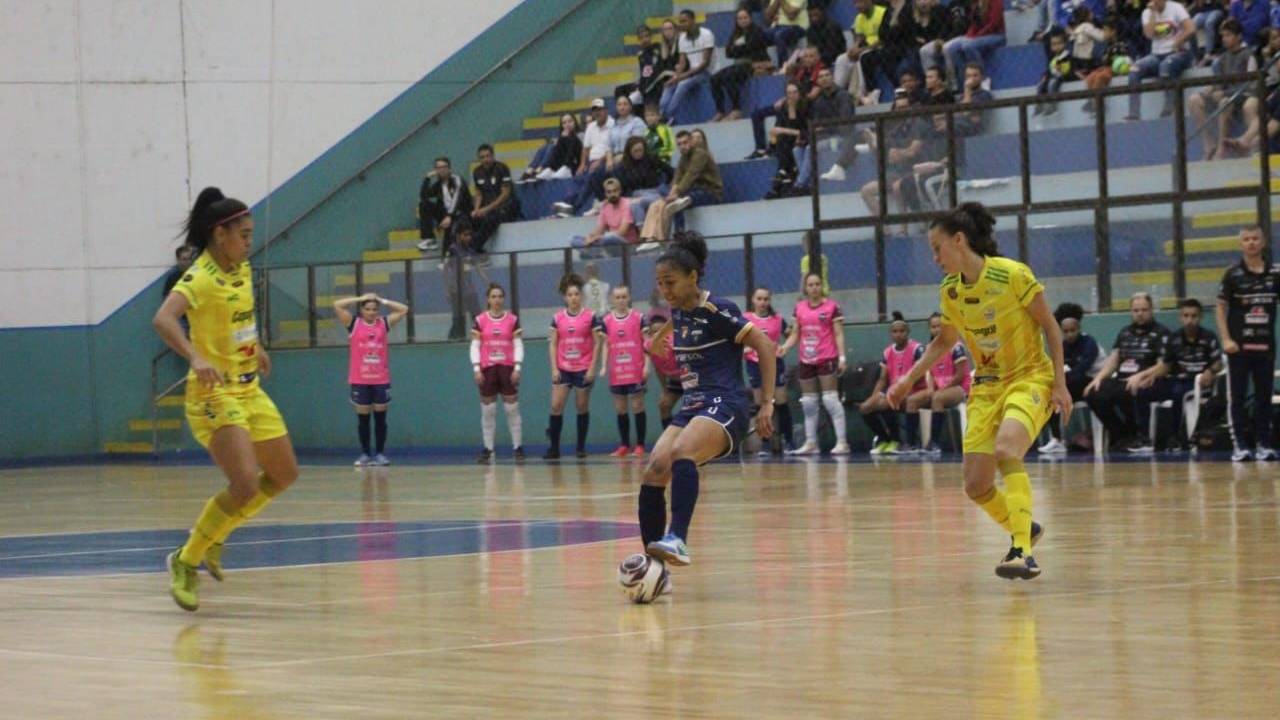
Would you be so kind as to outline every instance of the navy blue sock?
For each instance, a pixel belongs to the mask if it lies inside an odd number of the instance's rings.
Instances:
[[[630,429],[629,418],[626,413],[616,414],[616,422],[621,444],[623,447],[630,447]]]
[[[358,420],[358,435],[362,451],[366,455],[371,455],[371,437],[370,414],[357,414]]]
[[[590,413],[581,413],[576,416],[577,434],[577,450],[581,451],[585,450],[586,440],[589,427]]]
[[[941,436],[946,416],[946,411],[934,411],[931,416],[930,422],[931,426],[931,443],[940,447],[941,443]]]
[[[793,425],[792,414],[788,403],[780,403],[774,406],[776,429],[780,430],[783,438],[788,446],[794,446]]]
[[[639,493],[638,506],[638,517],[640,526],[642,543],[646,545],[651,542],[660,540],[665,532],[667,516],[665,493],[665,488],[651,485],[641,485]]]
[[[373,411],[376,446],[376,452],[380,454],[384,451],[386,443],[388,427],[387,422],[387,411]]]
[[[900,440],[897,414],[893,411],[880,411],[881,419],[886,431],[888,440],[894,442],[899,442]]]
[[[914,446],[919,444],[920,430],[920,418],[918,412],[906,413],[906,440],[908,445]]]
[[[548,432],[550,444],[552,449],[559,450],[561,434],[563,423],[563,415],[551,415],[549,419],[549,428]]]
[[[647,419],[647,415],[644,410],[634,414],[634,418],[637,443],[638,446],[644,446],[646,441]]]
[[[671,517],[670,532],[683,539],[687,539],[688,528],[695,508],[699,491],[699,472],[695,463],[688,459],[680,459],[673,462],[671,468]]]

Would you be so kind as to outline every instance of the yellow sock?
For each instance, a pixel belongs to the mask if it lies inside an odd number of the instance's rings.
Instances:
[[[224,530],[238,514],[233,508],[234,503],[229,492],[224,490],[209,499],[191,531],[188,540],[181,550],[179,556],[180,561],[192,567],[200,566],[208,548],[222,536]]]
[[[259,490],[248,502],[225,523],[219,535],[215,538],[214,542],[223,543],[232,532],[245,522],[256,515],[269,504],[280,491],[264,473],[260,473],[258,478],[259,484]]]
[[[970,498],[998,524],[1008,532],[1012,532],[1010,522],[1010,513],[1007,503],[1005,493],[998,488],[993,486],[988,493],[976,498]]]
[[[1010,530],[1013,537],[1013,545],[1028,554],[1031,550],[1030,539],[1032,516],[1032,498],[1029,477],[1025,471],[1022,460],[1013,460],[1001,461],[999,465],[1007,493],[1007,504],[1009,512]]]

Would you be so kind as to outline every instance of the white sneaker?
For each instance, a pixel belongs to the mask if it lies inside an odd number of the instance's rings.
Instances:
[[[829,171],[820,176],[822,180],[839,182],[847,179],[846,170],[837,164],[833,164]]]
[[[831,449],[830,454],[833,455],[847,455],[851,452],[847,442],[839,442]]]
[[[429,252],[438,249],[439,245],[438,241],[432,238],[421,240],[416,246],[421,252]]]
[[[566,202],[557,202],[552,204],[552,209],[558,217],[571,217],[573,213],[573,206]]]
[[[1255,452],[1255,459],[1258,461],[1273,461],[1277,460],[1277,453],[1274,449],[1259,445]]]
[[[771,451],[767,449],[762,449],[757,452],[757,457],[762,458],[766,458],[771,456]]]
[[[635,252],[638,254],[653,252],[659,250],[661,246],[660,242],[652,241],[639,244],[636,248]]]
[[[1241,462],[1248,461],[1253,459],[1253,455],[1252,451],[1246,448],[1241,448],[1233,451],[1230,459],[1234,462]]]
[[[1066,447],[1061,441],[1056,438],[1051,437],[1049,441],[1037,449],[1040,454],[1064,454],[1068,451]]]
[[[692,198],[689,196],[683,196],[678,198],[674,201],[667,205],[667,210],[673,215],[683,211],[689,207],[692,203]]]
[[[582,215],[585,217],[590,217],[594,216],[599,215],[603,204],[601,201],[597,200],[590,209],[589,209]]]
[[[820,452],[816,443],[807,440],[802,446],[793,450],[788,452],[788,454],[797,456],[810,455],[815,455]]]

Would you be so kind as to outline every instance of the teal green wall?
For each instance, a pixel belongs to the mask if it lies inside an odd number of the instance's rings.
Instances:
[[[0,331],[0,356],[3,360],[4,378],[0,385],[0,459],[49,456],[81,455],[97,452],[98,422],[93,389],[92,334],[88,328],[75,327]]]

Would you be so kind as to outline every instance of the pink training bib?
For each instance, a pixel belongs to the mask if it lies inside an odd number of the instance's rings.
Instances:
[[[957,371],[956,365],[959,359],[965,357],[962,344],[958,342],[951,352],[946,354],[931,370],[935,385],[939,389],[947,387],[952,383]],[[967,394],[970,388],[971,378],[966,372],[960,386]]]
[[[645,360],[644,351],[644,340],[642,332],[643,316],[632,309],[625,317],[619,318],[611,311],[602,318],[606,335],[609,384],[615,386],[642,383]]]
[[[487,311],[476,316],[474,328],[479,333],[480,345],[480,363],[482,370],[494,366],[514,366],[514,341],[515,333],[519,326],[518,317],[511,313],[505,312],[497,318],[492,317]]]
[[[901,378],[909,374],[914,365],[916,352],[920,345],[916,340],[909,340],[903,349],[899,350],[892,344],[885,348],[883,355],[883,361],[887,369],[888,388],[892,386]]]
[[[559,310],[554,317],[553,324],[557,334],[557,365],[559,370],[574,372],[580,372],[589,369],[593,360],[595,339],[593,334],[594,316],[593,312],[584,308],[576,315],[570,315],[566,309]]]
[[[794,317],[799,329],[799,362],[810,365],[818,365],[830,360],[838,359],[839,353],[835,338],[837,328],[836,319],[843,317],[838,304],[828,298],[815,307],[806,299],[798,303],[794,312]]]
[[[744,317],[763,332],[775,345],[779,344],[782,335],[785,322],[781,316],[775,313],[765,317],[759,316],[752,312],[743,312]],[[759,359],[758,353],[752,348],[744,346],[743,355],[744,361],[758,363]]]
[[[653,339],[646,339],[644,344],[645,350],[651,357],[655,368],[663,377],[678,378],[682,376],[683,371],[675,356],[674,349],[670,341],[669,334],[663,346],[656,354],[652,348]]]
[[[388,342],[388,325],[386,319],[380,317],[372,325],[357,317],[353,322],[349,331],[349,384],[377,385],[390,384]]]

